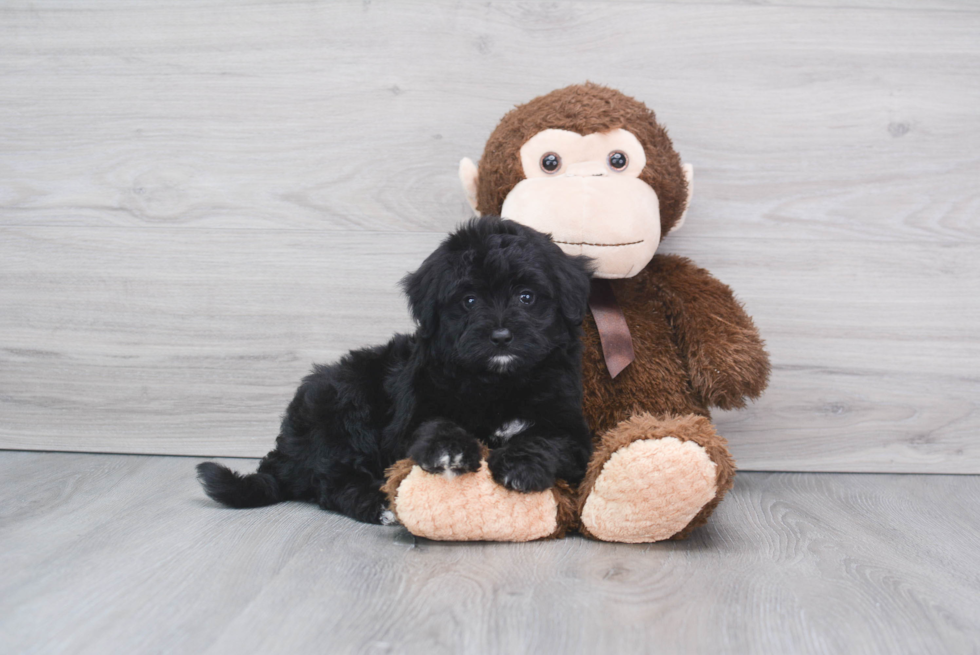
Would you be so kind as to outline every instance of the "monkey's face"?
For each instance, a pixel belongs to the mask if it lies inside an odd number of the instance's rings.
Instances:
[[[528,140],[519,151],[525,179],[512,189],[503,204],[501,215],[551,235],[567,254],[591,256],[597,264],[596,277],[625,278],[638,273],[652,258],[660,242],[661,227],[658,197],[652,187],[638,178],[646,163],[643,146],[633,134],[623,129],[583,136],[566,130],[546,129]]]

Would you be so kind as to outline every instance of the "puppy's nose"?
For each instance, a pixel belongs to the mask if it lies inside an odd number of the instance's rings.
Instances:
[[[491,337],[491,341],[498,346],[508,344],[513,341],[513,336],[509,329],[503,328],[493,330]]]

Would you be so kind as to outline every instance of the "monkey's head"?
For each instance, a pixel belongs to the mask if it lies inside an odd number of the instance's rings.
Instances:
[[[478,168],[468,157],[460,162],[459,174],[471,206],[480,214],[497,214],[551,235],[567,254],[590,256],[597,263],[596,278],[628,278],[640,272],[652,258],[662,238],[681,225],[690,196],[692,168],[682,164],[665,130],[657,122],[653,112],[640,102],[608,87],[589,83],[558,89],[507,112],[488,140]]]

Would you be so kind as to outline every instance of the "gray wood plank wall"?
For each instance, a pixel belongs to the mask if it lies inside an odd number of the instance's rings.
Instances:
[[[351,347],[379,342],[411,325],[395,284],[468,212],[454,174],[460,156],[478,157],[488,133],[511,106],[557,87],[589,79],[614,86],[649,103],[668,127],[684,159],[695,166],[695,196],[685,228],[662,247],[691,257],[734,288],[767,338],[775,369],[768,395],[746,411],[715,416],[743,468],[760,470],[980,472],[980,343],[980,184],[980,8],[969,2],[785,2],[762,6],[738,3],[535,2],[453,3],[53,0],[5,3],[0,10],[0,448],[249,456],[266,452],[291,391],[313,361],[330,361]]]

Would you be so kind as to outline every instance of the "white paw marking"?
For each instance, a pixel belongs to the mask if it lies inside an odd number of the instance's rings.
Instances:
[[[450,461],[450,454],[443,454],[438,461],[437,466],[445,469],[448,469]]]
[[[511,355],[496,355],[490,358],[489,363],[490,369],[499,372],[505,372],[517,358],[515,355]]]
[[[530,422],[519,419],[514,419],[504,424],[495,431],[493,435],[495,437],[502,440],[507,440],[529,428],[532,424]]]
[[[463,456],[461,452],[453,457],[450,468],[456,469],[461,467],[462,458]]]
[[[393,525],[398,523],[397,519],[394,513],[390,510],[383,510],[381,514],[380,520],[382,525]]]

